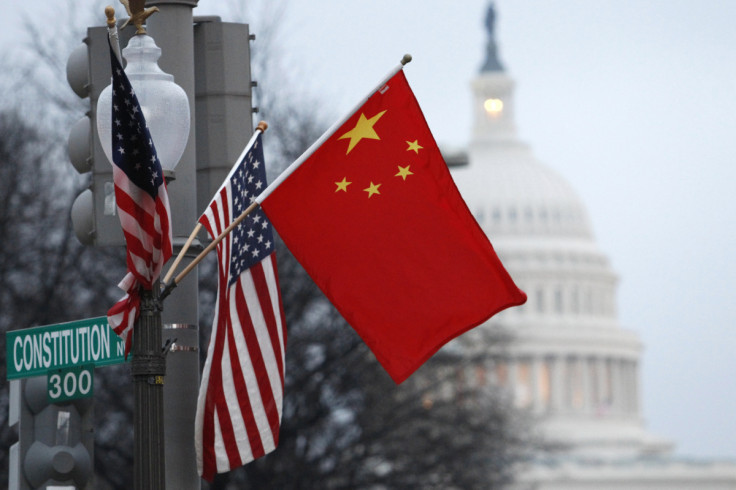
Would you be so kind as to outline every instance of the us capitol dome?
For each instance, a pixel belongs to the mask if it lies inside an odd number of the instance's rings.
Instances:
[[[548,442],[561,449],[553,461],[532,465],[519,479],[539,489],[660,488],[736,488],[736,465],[711,462],[694,464],[670,456],[675,445],[646,431],[641,409],[640,369],[643,346],[637,334],[619,324],[616,305],[617,275],[595,241],[587,211],[573,188],[558,173],[535,158],[529,146],[518,139],[514,118],[514,83],[498,58],[494,31],[495,13],[492,5],[485,20],[488,37],[485,59],[479,74],[473,81],[473,126],[468,152],[446,155],[458,188],[517,285],[529,295],[526,305],[505,311],[456,340],[454,347],[485,358],[483,380],[507,389],[516,407],[528,410],[539,420],[538,430]],[[511,340],[503,343],[494,342],[492,332],[505,332]]]

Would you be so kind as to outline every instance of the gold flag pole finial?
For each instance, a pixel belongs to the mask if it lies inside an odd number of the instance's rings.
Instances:
[[[147,18],[155,12],[159,11],[158,7],[145,8],[145,0],[120,0],[120,3],[124,5],[129,17],[120,28],[124,28],[131,23],[136,27],[136,34],[146,34],[145,28],[143,26]]]
[[[112,28],[114,27],[116,23],[115,14],[115,9],[111,6],[109,5],[105,7],[105,14],[107,18],[107,26],[108,28]]]
[[[117,24],[117,20],[115,17],[115,10],[113,6],[107,5],[104,10],[107,20],[106,22],[108,31],[108,35],[110,42],[110,44],[118,60],[122,63],[120,51],[118,33]]]

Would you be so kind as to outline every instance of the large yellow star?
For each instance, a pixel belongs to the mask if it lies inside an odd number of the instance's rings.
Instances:
[[[410,165],[408,165],[405,167],[398,166],[399,172],[394,176],[400,176],[405,181],[407,176],[412,175],[414,174],[410,170]]]
[[[347,186],[351,184],[353,182],[350,182],[346,181],[346,177],[344,177],[342,181],[334,183],[337,185],[337,190],[336,188],[335,192],[342,191],[347,192]]]
[[[420,149],[424,148],[418,144],[418,140],[414,140],[413,142],[405,141],[409,145],[406,151],[414,151],[417,155],[419,150]]]
[[[376,194],[380,194],[379,190],[377,189],[383,184],[375,184],[371,181],[369,187],[363,190],[368,193],[368,198],[372,197],[372,195]]]
[[[385,110],[368,119],[366,118],[364,113],[361,114],[355,127],[338,138],[341,139],[350,138],[350,140],[346,155],[364,138],[380,140],[380,138],[375,131],[373,127],[386,111]]]

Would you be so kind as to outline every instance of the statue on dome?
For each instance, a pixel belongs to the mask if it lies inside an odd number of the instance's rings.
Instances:
[[[494,38],[495,18],[495,8],[492,2],[489,6],[488,11],[486,17],[486,22],[485,24],[490,38]]]
[[[481,72],[496,71],[504,71],[503,67],[498,59],[495,38],[495,19],[496,17],[494,4],[490,3],[485,20],[485,24],[488,35],[488,40],[486,48],[486,59],[481,69]]]

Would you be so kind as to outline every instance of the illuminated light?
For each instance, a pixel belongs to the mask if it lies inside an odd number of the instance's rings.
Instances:
[[[503,109],[503,101],[495,98],[486,99],[484,103],[484,110],[491,115],[495,116],[500,115]]]

